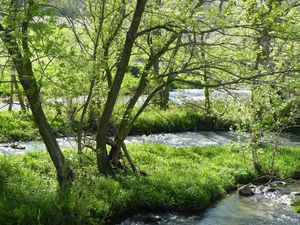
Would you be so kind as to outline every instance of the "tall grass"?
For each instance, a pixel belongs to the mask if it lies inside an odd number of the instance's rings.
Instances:
[[[23,155],[0,156],[0,224],[34,225],[39,224],[49,225],[80,224],[107,224],[118,221],[126,216],[144,209],[155,210],[197,211],[207,207],[215,200],[221,197],[227,192],[235,188],[238,183],[247,183],[256,176],[251,165],[250,154],[246,153],[246,159],[240,149],[234,149],[229,146],[225,147],[203,147],[173,148],[165,145],[153,144],[135,144],[128,146],[139,170],[146,172],[148,176],[135,175],[128,173],[120,174],[110,178],[105,178],[97,175],[96,165],[94,155],[86,150],[84,157],[80,159],[71,151],[65,151],[67,159],[71,162],[76,174],[76,179],[70,191],[70,196],[66,201],[67,207],[62,207],[57,199],[55,172],[47,154],[40,152],[34,152]],[[300,147],[280,149],[275,169],[284,177],[293,176],[300,160]],[[286,162],[291,160],[295,162],[287,166]]]
[[[140,116],[132,127],[131,134],[145,134],[169,132],[199,131],[204,130],[220,130],[229,129],[230,125],[232,122],[220,119],[216,117],[208,117],[205,113],[189,108],[181,107],[177,108],[175,106],[166,111],[151,109],[147,110]],[[12,112],[0,112],[0,142],[26,140],[35,140],[40,138],[39,134],[32,117],[30,113]],[[66,114],[56,115],[55,109],[47,109],[47,117],[55,133],[66,136],[76,134],[79,118],[76,117],[74,122],[68,121]],[[120,119],[115,115],[114,123],[118,124]],[[89,124],[85,120],[84,128],[89,129]]]
[[[146,133],[148,134],[152,133],[173,132],[196,131],[222,130],[228,130],[232,122],[228,120],[223,120],[218,118],[214,116],[208,116],[205,112],[191,108],[192,107],[179,106],[173,105],[170,109],[166,111],[158,110],[152,108],[142,113],[135,123],[132,128],[132,133],[136,134],[142,134]]]
[[[28,140],[36,139],[39,135],[32,118],[30,114],[25,113],[13,112],[1,112],[0,115],[0,142],[9,141]]]

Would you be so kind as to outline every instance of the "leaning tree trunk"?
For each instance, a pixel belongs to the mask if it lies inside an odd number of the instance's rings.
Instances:
[[[13,78],[11,75],[10,89],[10,93],[9,104],[8,111],[12,111],[13,106],[13,102],[14,88]]]
[[[72,171],[65,161],[64,157],[54,135],[50,126],[48,123],[43,110],[41,104],[38,86],[34,77],[31,64],[29,60],[23,66],[19,65],[18,61],[15,61],[20,81],[23,87],[35,122],[37,126],[45,144],[52,161],[56,169],[57,175],[58,180],[61,187],[66,187],[72,179]],[[28,76],[24,76],[25,73]]]
[[[22,92],[19,87],[16,76],[14,70],[12,76],[15,89],[15,90],[17,94],[20,105],[22,111],[26,111],[26,107],[24,101],[23,95]],[[15,71],[15,68],[14,69]]]
[[[109,162],[106,144],[106,140],[108,132],[109,123],[121,86],[125,73],[126,73],[136,35],[145,7],[147,0],[139,0],[137,2],[135,10],[130,27],[127,33],[126,38],[120,60],[117,66],[116,74],[108,95],[104,109],[97,128],[96,143],[97,153],[97,164],[99,172],[105,175],[110,174],[111,170],[110,164]]]
[[[177,39],[176,46],[170,58],[169,63],[169,68],[168,70],[170,75],[167,78],[166,84],[167,83],[168,83],[176,77],[176,76],[177,75],[173,74],[174,70],[174,59],[178,52],[180,47],[182,37],[182,33]],[[162,95],[162,105],[161,109],[166,110],[167,110],[169,106],[170,96],[171,84],[167,84],[164,89],[161,91]]]
[[[58,181],[61,188],[63,189],[70,184],[73,177],[73,174],[71,169],[66,162],[65,159],[57,142],[50,126],[48,123],[41,105],[39,90],[33,71],[32,64],[30,58],[30,52],[27,39],[28,21],[22,22],[22,35],[21,40],[22,46],[19,48],[18,41],[15,36],[12,36],[11,28],[4,29],[0,23],[0,31],[2,31],[2,35],[0,36],[9,54],[12,59],[16,69],[18,76],[27,98],[31,109],[34,120],[37,126],[46,146],[47,150],[56,169]]]
[[[12,79],[11,80],[13,87],[11,87],[12,91],[14,89],[17,95],[20,105],[20,107],[22,111],[26,111],[26,107],[24,101],[23,95],[21,90],[20,90],[16,76],[16,72],[15,65],[12,65],[11,72],[12,72],[11,77]]]

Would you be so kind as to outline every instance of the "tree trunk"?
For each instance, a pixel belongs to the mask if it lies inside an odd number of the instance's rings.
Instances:
[[[89,105],[91,100],[95,83],[95,79],[93,77],[90,83],[90,86],[88,96],[84,104],[80,119],[78,130],[77,136],[78,154],[81,154],[82,152],[82,143],[83,127],[84,119]]]
[[[135,165],[129,153],[125,144],[124,142],[122,145],[122,148],[127,159],[133,172],[136,173],[137,173],[137,170]]]
[[[61,187],[66,187],[73,178],[72,171],[66,162],[59,146],[57,142],[50,126],[48,123],[41,105],[38,86],[34,77],[29,59],[22,69],[16,60],[15,62],[17,70],[19,75],[19,78],[26,94],[34,120],[37,126],[45,144],[52,161],[56,169],[57,175],[58,180]],[[25,78],[24,74],[28,74]]]
[[[13,100],[14,90],[13,75],[11,75],[10,89],[10,93],[9,104],[8,111],[12,111],[13,105]]]
[[[23,95],[22,92],[19,87],[15,73],[13,72],[12,76],[14,85],[18,98],[20,104],[21,110],[25,112],[26,111],[26,107],[24,101]],[[14,68],[13,68],[14,70],[16,69]]]
[[[12,59],[18,74],[21,85],[22,85],[29,103],[33,116],[35,122],[43,139],[46,146],[47,150],[56,169],[58,181],[61,188],[64,188],[70,184],[70,182],[73,178],[73,174],[71,169],[65,161],[64,157],[57,142],[50,126],[48,123],[41,105],[39,90],[33,71],[31,61],[29,57],[30,53],[27,37],[28,22],[24,21],[22,25],[22,48],[19,48],[18,42],[16,37],[11,35],[11,29],[4,30],[3,27],[0,27],[3,31],[1,38],[9,54]]]
[[[205,101],[205,106],[206,114],[209,115],[211,114],[211,107],[210,94],[209,89],[208,87],[204,87]],[[206,72],[204,72],[204,80],[205,84],[207,84],[208,80]]]
[[[173,63],[174,58],[176,55],[180,47],[182,36],[181,34],[177,39],[176,46],[176,47],[173,52],[170,58],[169,63],[169,71],[170,75],[167,78],[166,84],[167,83],[168,83],[172,80],[173,80],[176,75],[171,73],[174,71],[174,61]],[[169,95],[171,88],[171,84],[167,84],[164,89],[161,91],[162,95],[162,107],[160,107],[164,110],[167,110],[169,107]]]
[[[116,74],[108,95],[104,109],[97,128],[96,142],[97,154],[97,163],[99,172],[105,175],[109,174],[111,169],[109,165],[108,158],[106,143],[106,139],[108,132],[109,122],[117,99],[121,86],[125,73],[126,73],[131,54],[132,49],[136,36],[137,31],[144,11],[147,0],[138,0],[136,6],[135,11],[132,19],[130,27],[127,33],[126,38],[120,60],[117,66]]]
[[[208,77],[206,61],[206,54],[204,49],[205,47],[205,42],[204,40],[205,38],[203,33],[201,36],[201,57],[203,62],[204,82],[206,84],[208,84]],[[206,86],[205,88],[204,86],[205,103],[205,108],[207,115],[210,115],[211,113],[211,106],[210,97],[209,88]]]

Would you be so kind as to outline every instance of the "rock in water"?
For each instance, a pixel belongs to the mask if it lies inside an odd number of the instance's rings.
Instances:
[[[246,184],[248,185],[245,185],[239,188],[238,189],[237,191],[240,196],[247,196],[245,197],[253,196],[255,194],[251,188],[251,186],[250,188],[251,184]]]
[[[10,147],[14,149],[24,150],[26,147],[18,145],[20,144],[18,143],[14,143],[9,146]]]
[[[142,222],[146,224],[156,224],[160,223],[162,219],[161,216],[160,216],[153,214],[147,214],[142,216],[138,219]]]
[[[300,196],[300,192],[291,192],[290,195],[295,196]]]

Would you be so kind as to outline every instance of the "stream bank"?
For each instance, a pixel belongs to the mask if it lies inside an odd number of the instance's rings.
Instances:
[[[85,163],[83,167],[79,164],[80,160],[74,150],[66,150],[65,155],[72,165],[76,174],[76,179],[70,192],[69,206],[68,212],[61,210],[56,201],[56,175],[49,156],[45,151],[31,151],[25,154],[0,155],[0,190],[3,194],[0,198],[0,224],[14,224],[10,221],[21,221],[20,224],[43,224],[47,225],[68,224],[65,219],[73,222],[70,224],[92,224],[88,221],[98,224],[111,224],[115,221],[138,212],[142,209],[147,209],[158,212],[174,211],[179,212],[193,212],[207,209],[215,201],[225,196],[229,192],[237,187],[237,183],[245,184],[257,177],[252,168],[251,158],[248,153],[243,154],[228,146],[214,146],[177,148],[162,144],[140,143],[133,143],[127,146],[132,153],[132,157],[140,171],[145,171],[148,176],[138,176],[131,174],[121,174],[113,178],[105,178],[97,175],[97,169],[93,152],[86,151],[83,159]],[[276,164],[276,170],[281,178],[292,177],[298,169],[300,158],[300,147],[286,147],[279,149]],[[172,220],[166,224],[187,224],[185,217],[175,214]],[[268,167],[267,160],[262,159],[264,169]],[[265,148],[266,153],[272,149]],[[195,224],[202,221],[197,219]],[[232,204],[239,204],[234,200]]]
[[[234,192],[228,194],[221,200],[214,204],[203,213],[200,213],[192,215],[187,215],[173,212],[169,213],[144,213],[136,215],[123,221],[120,225],[139,225],[150,224],[173,225],[251,225],[299,225],[300,215],[294,212],[291,206],[288,202],[290,193],[300,191],[300,182],[281,187],[281,193],[258,193],[251,197],[243,197],[239,196]]]
[[[214,146],[238,143],[240,144],[247,143],[247,133],[239,134],[234,132],[228,131],[204,131],[200,132],[193,132],[171,133],[167,133],[147,135],[128,136],[125,142],[126,144],[135,143],[153,143],[166,144],[175,147],[204,146],[214,145]],[[32,141],[22,142],[23,141],[15,143],[15,142],[4,143],[0,143],[0,154],[19,154],[24,153],[30,151],[41,150],[45,150],[45,144],[41,141]],[[278,134],[272,133],[267,137],[265,137],[265,143],[269,143],[271,144],[276,141],[280,142],[280,146],[300,146],[300,133],[288,133]],[[75,150],[77,145],[75,137],[65,137],[63,138],[58,138],[57,140],[61,148],[66,149],[70,148]],[[15,144],[19,147],[14,148]]]

